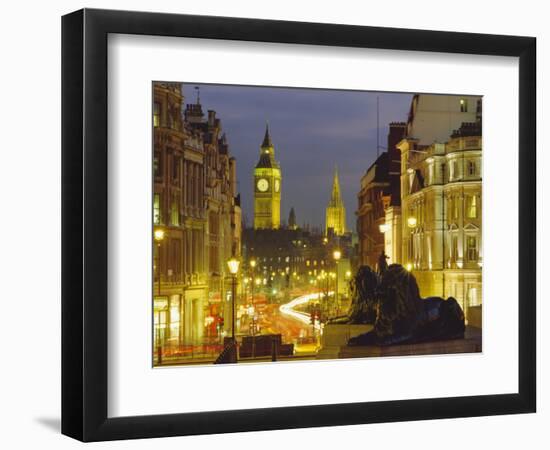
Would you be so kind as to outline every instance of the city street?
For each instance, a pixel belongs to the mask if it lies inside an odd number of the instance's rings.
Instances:
[[[318,302],[319,293],[308,293],[299,296],[284,304],[267,304],[259,322],[261,334],[280,334],[284,344],[294,344],[294,355],[298,357],[313,356],[319,349],[320,332],[322,328],[318,321],[312,326],[310,314],[304,310],[310,302]],[[202,364],[214,361],[223,347],[219,345],[210,345],[206,352],[203,346],[196,346],[193,356],[180,357],[176,355],[164,358],[163,365],[193,364],[198,363]]]

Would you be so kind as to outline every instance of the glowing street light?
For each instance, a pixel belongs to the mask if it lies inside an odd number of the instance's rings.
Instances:
[[[157,263],[158,277],[158,294],[160,297],[161,293],[161,245],[163,240],[165,236],[165,232],[163,228],[155,228],[153,233],[154,239],[157,245],[158,250],[157,253],[157,259],[158,259]]]
[[[339,261],[341,258],[342,254],[340,250],[339,249],[335,249],[333,253],[333,257],[335,261],[336,265],[335,275],[331,273],[331,276],[336,279],[335,280],[335,300],[337,311],[337,315],[339,315],[340,309],[338,294],[339,289],[338,274],[339,271],[338,266]]]
[[[232,275],[236,275],[238,272],[240,264],[240,262],[237,258],[233,257],[227,261],[227,264],[230,272]]]
[[[254,287],[254,282],[255,268],[257,264],[257,263],[256,259],[252,258],[249,262],[249,264],[251,271],[251,276],[250,280],[252,281],[251,289],[252,303],[254,303],[254,294],[255,296]]]
[[[232,276],[232,338],[233,344],[236,344],[235,337],[235,318],[236,296],[236,284],[238,269],[239,271],[240,261],[235,257],[231,257],[227,262],[228,267],[230,272]]]
[[[165,232],[163,228],[155,228],[153,234],[154,240],[157,245],[157,263],[158,285],[158,295],[160,298],[161,292],[161,245],[163,240],[165,236]],[[162,349],[163,343],[161,342],[160,331],[160,327],[157,332],[158,340],[157,344],[158,362],[160,365],[162,362]]]
[[[416,227],[417,223],[417,218],[412,216],[407,219],[407,224],[409,228],[413,228]]]
[[[160,228],[158,228],[154,230],[154,238],[156,242],[160,242],[164,239],[165,235],[165,233],[164,229]]]

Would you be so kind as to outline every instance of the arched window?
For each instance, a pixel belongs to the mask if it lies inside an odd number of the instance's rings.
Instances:
[[[472,195],[467,197],[467,217],[470,218],[477,218],[477,197],[476,195]]]

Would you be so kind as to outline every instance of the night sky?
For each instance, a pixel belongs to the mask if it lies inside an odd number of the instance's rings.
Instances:
[[[380,111],[380,145],[385,148],[387,141],[388,123],[394,121],[406,121],[412,94],[328,90],[193,84],[184,84],[185,103],[196,103],[196,86],[200,86],[200,100],[204,110],[214,109],[220,119],[230,147],[230,153],[237,159],[237,171],[243,214],[249,226],[253,223],[253,169],[259,158],[259,147],[263,139],[266,121],[269,122],[270,133],[275,147],[275,157],[281,163],[282,179],[282,189],[281,221],[287,222],[290,208],[294,206],[298,225],[306,223],[324,229],[325,211],[331,192],[334,167],[338,166],[342,194],[346,209],[348,229],[355,229],[355,213],[361,176],[376,158],[377,132],[376,98],[379,97]]]

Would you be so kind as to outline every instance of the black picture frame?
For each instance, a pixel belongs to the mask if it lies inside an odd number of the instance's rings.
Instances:
[[[342,425],[536,412],[536,96],[536,38],[525,37],[385,28],[233,18],[84,9],[62,17],[62,433],[83,441],[92,441]],[[248,41],[489,55],[515,56],[519,58],[519,285],[518,297],[519,357],[519,392],[507,394],[287,407],[109,418],[107,414],[108,387],[107,372],[107,273],[108,263],[107,198],[107,38],[109,33]]]

